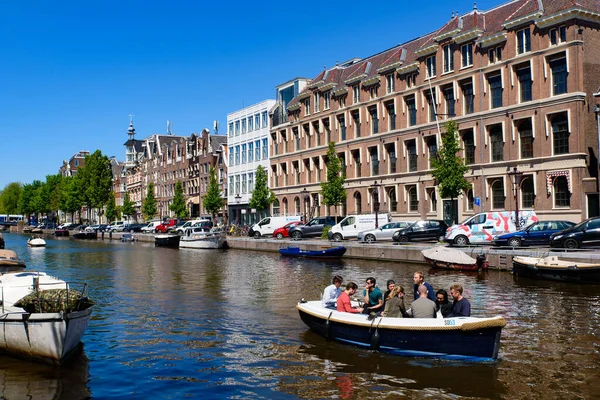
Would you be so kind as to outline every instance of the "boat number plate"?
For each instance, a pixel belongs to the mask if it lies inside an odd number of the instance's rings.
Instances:
[[[445,320],[444,322],[446,326],[455,326],[455,321],[453,320]]]

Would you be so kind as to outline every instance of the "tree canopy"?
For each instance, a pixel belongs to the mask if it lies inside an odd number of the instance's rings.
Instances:
[[[187,205],[186,205],[182,182],[178,180],[175,186],[174,196],[171,204],[169,207],[170,210],[176,214],[179,219],[183,219],[187,218],[188,214]]]
[[[218,212],[224,205],[224,200],[222,196],[220,187],[217,179],[216,172],[215,168],[211,167],[209,173],[209,181],[207,191],[203,198],[203,203],[204,209],[208,212],[214,217]]]
[[[19,200],[21,196],[23,189],[23,184],[16,182],[8,183],[0,193],[0,213],[5,214],[19,214]]]
[[[142,209],[142,213],[145,219],[147,220],[151,219],[155,217],[157,213],[157,203],[156,199],[154,195],[154,185],[151,181],[148,185],[146,198],[143,200]]]
[[[250,207],[256,209],[257,211],[261,211],[269,209],[270,205],[276,200],[275,196],[272,190],[268,186],[268,177],[266,171],[262,165],[259,165],[256,170],[254,190],[252,191],[252,195],[249,204]]]
[[[321,182],[321,190],[323,198],[323,203],[329,206],[334,206],[336,217],[337,215],[337,206],[347,198],[347,192],[344,187],[345,177],[341,171],[341,162],[335,150],[335,143],[330,141],[327,156],[327,160],[326,164],[327,168],[327,179],[325,182]]]
[[[122,208],[122,214],[128,217],[132,217],[131,216],[136,214],[135,205],[131,200],[128,192],[125,192]]]

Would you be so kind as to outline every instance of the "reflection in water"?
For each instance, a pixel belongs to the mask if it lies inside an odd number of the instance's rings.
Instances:
[[[430,270],[423,265],[348,260],[327,262],[286,258],[270,253],[235,251],[170,250],[143,243],[131,243],[47,239],[48,247],[42,252],[27,251],[25,235],[6,234],[7,247],[16,250],[32,269],[38,269],[71,281],[88,282],[91,297],[98,303],[83,339],[87,358],[60,372],[20,361],[4,362],[4,397],[21,398],[43,386],[50,398],[106,397],[137,398],[198,396],[200,392],[204,398],[377,398],[381,397],[436,398],[590,398],[600,391],[597,367],[600,363],[600,346],[596,336],[600,328],[600,286],[514,280],[507,272],[489,271],[483,274]],[[299,318],[295,305],[301,298],[317,299],[336,273],[362,287],[367,276],[375,276],[381,289],[390,278],[410,292],[415,270],[422,270],[435,289],[462,284],[475,316],[503,315],[509,323],[502,333],[500,357],[496,363],[476,364],[399,357],[328,341],[309,331]],[[15,393],[13,381],[25,391]]]

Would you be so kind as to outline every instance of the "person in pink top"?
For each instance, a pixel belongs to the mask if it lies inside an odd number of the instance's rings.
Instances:
[[[354,295],[359,287],[353,282],[349,282],[346,286],[346,288],[337,299],[337,311],[342,312],[356,313],[360,313],[363,311],[363,307],[356,308],[352,307],[351,302],[350,296]]]

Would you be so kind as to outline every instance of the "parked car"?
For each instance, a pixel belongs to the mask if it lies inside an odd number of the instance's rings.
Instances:
[[[574,226],[575,223],[568,221],[557,220],[559,221],[541,221],[535,222],[524,228],[519,231],[498,236],[494,238],[494,245],[499,246],[507,246],[516,247],[532,245],[548,245],[550,237],[552,234]]]
[[[157,226],[161,224],[163,222],[161,221],[151,221],[145,226],[141,228],[141,232],[146,233],[154,233]]]
[[[290,229],[299,225],[303,225],[303,222],[299,221],[294,221],[288,223],[282,227],[277,229],[273,232],[273,237],[280,239],[285,237],[289,237],[289,231]]]
[[[290,222],[301,221],[302,216],[277,216],[273,217],[268,217],[264,218],[257,223],[251,226],[247,234],[252,237],[259,238],[263,236],[271,237],[276,229],[280,228]]]
[[[106,231],[106,230],[108,226],[107,224],[95,224],[90,226],[89,226],[84,230],[89,231],[102,232]]]
[[[324,216],[322,217],[316,217],[311,220],[305,225],[299,225],[290,229],[289,232],[289,236],[295,239],[300,239],[304,237],[317,237],[321,236],[326,226],[332,226],[343,219],[343,217]]]
[[[450,226],[445,234],[444,241],[452,245],[464,246],[470,244],[491,244],[494,237],[497,236],[510,233],[517,231],[515,220],[515,212],[511,211],[491,211],[476,214],[460,223]],[[534,222],[538,221],[535,211],[519,211],[519,226],[527,226]]]
[[[147,226],[147,224],[139,223],[132,223],[125,225],[125,227],[123,229],[124,232],[134,233],[135,232],[141,232],[143,227]]]
[[[114,231],[123,231],[126,224],[124,221],[112,221],[107,228],[108,233],[109,232]]]
[[[155,233],[166,233],[168,229],[169,229],[177,224],[177,220],[175,219],[166,219],[161,223],[157,226],[155,228]]]
[[[383,225],[392,221],[391,215],[386,213],[382,213],[380,214],[365,214],[351,215],[344,218],[338,223],[331,227],[328,233],[328,239],[331,240],[340,241],[346,239],[357,237],[361,231],[372,230],[380,224]]]
[[[448,227],[446,223],[442,220],[421,220],[423,221],[418,221],[406,228],[397,231],[393,234],[392,238],[394,242],[406,243],[410,241],[414,241],[443,240],[444,236]]]
[[[170,233],[176,233],[177,229],[182,227],[184,227],[182,226],[191,221],[188,220],[180,220],[173,226],[167,229],[167,232]]]
[[[360,231],[357,237],[359,241],[372,242],[377,241],[388,240],[392,240],[392,237],[395,232],[403,228],[405,228],[413,224],[415,221],[401,221],[395,222],[388,223],[378,228],[361,232]]]
[[[551,235],[549,243],[551,247],[557,247],[575,249],[573,248],[600,246],[600,217],[594,217],[585,220],[576,225]]]

